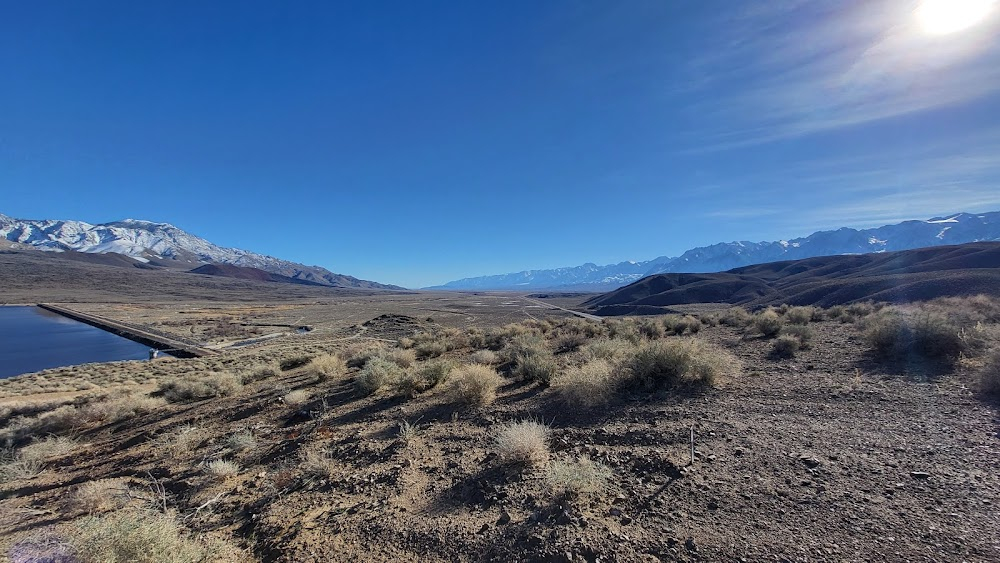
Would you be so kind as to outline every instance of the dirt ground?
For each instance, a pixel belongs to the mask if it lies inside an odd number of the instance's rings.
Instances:
[[[163,486],[162,498],[194,532],[229,538],[261,561],[993,561],[1000,559],[1000,418],[997,404],[975,394],[967,364],[954,369],[880,364],[868,355],[854,324],[815,322],[813,346],[788,360],[770,358],[770,343],[722,326],[704,328],[697,336],[728,349],[742,360],[744,369],[703,392],[630,395],[594,409],[566,408],[551,388],[508,380],[491,406],[477,407],[450,405],[437,388],[408,400],[383,393],[361,397],[351,383],[356,372],[321,383],[304,366],[251,385],[236,396],[168,406],[130,420],[80,431],[80,449],[53,462],[35,479],[0,485],[0,543],[4,547],[49,525],[57,529],[80,515],[67,501],[83,482],[123,477],[137,489]],[[518,469],[498,461],[494,437],[500,423],[529,418],[550,424],[553,461],[589,457],[612,471],[605,490],[569,500],[551,493],[543,469]],[[417,327],[394,322],[370,323],[362,336],[344,341],[343,328],[371,321],[332,307],[306,321],[322,328],[289,344],[263,343],[207,358],[167,362],[191,372],[250,364],[263,356],[334,351],[363,338],[392,340]],[[163,445],[171,433],[188,426],[201,429],[205,436],[180,453]],[[222,481],[204,473],[205,461],[224,457],[240,464],[238,475]],[[226,436],[252,431],[257,445],[238,454],[226,450]],[[306,405],[290,406],[280,398],[298,388],[311,395]],[[299,311],[285,307],[274,314],[290,320]],[[341,315],[334,325],[324,326],[325,315]],[[570,354],[559,358],[564,365],[578,361]],[[400,434],[400,423],[414,425],[411,432]],[[435,322],[457,313],[433,313]],[[459,360],[467,349],[446,354]]]

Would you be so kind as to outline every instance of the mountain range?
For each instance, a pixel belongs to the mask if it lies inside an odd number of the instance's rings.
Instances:
[[[0,240],[8,241],[5,246],[24,247],[48,251],[122,256],[131,259],[133,266],[178,269],[193,269],[194,273],[264,279],[252,270],[275,274],[267,281],[285,281],[339,287],[375,289],[404,289],[398,286],[382,284],[332,272],[319,266],[309,266],[244,250],[219,246],[167,223],[160,223],[131,219],[94,225],[82,221],[66,220],[32,220],[16,219],[0,214]],[[201,268],[211,264],[233,266],[228,268]],[[249,270],[241,272],[231,267],[243,268]]]
[[[914,220],[868,229],[841,228],[836,230],[819,231],[803,238],[765,242],[735,241],[691,249],[676,257],[663,256],[645,261],[631,261],[601,266],[589,262],[580,266],[527,271],[461,279],[427,289],[466,290],[524,290],[551,289],[605,291],[621,287],[648,276],[664,273],[698,273],[721,272],[744,266],[780,261],[835,255],[877,253],[982,241],[1000,241],[1000,211],[980,214],[963,213],[924,220]]]

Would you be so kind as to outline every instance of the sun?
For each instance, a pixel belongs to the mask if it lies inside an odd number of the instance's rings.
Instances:
[[[994,6],[996,0],[923,0],[917,8],[915,14],[922,29],[927,33],[935,35],[943,35],[957,32],[972,26],[984,20]]]

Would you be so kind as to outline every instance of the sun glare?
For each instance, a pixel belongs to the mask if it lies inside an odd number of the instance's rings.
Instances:
[[[915,13],[920,25],[925,32],[936,35],[942,35],[957,32],[977,24],[985,18],[994,6],[996,0],[924,0],[917,9]]]

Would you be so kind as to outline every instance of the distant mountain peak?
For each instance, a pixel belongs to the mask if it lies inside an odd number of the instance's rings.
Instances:
[[[403,289],[397,286],[381,284],[331,272],[321,267],[304,265],[236,248],[221,247],[168,223],[159,223],[136,219],[129,219],[94,225],[82,221],[66,220],[22,220],[0,215],[0,237],[14,243],[49,251],[73,251],[98,254],[113,253],[125,255],[143,262],[152,260],[171,261],[186,265],[223,264],[256,269],[306,282],[337,287]]]
[[[562,289],[605,291],[626,285],[647,276],[662,273],[699,273],[720,272],[739,267],[783,260],[791,260],[831,255],[876,253],[981,241],[1000,241],[1000,211],[980,214],[960,213],[923,220],[914,220],[868,229],[841,228],[816,232],[806,237],[762,242],[738,241],[719,243],[691,249],[676,257],[663,256],[643,262],[625,262],[603,266],[587,263],[580,266],[468,278],[447,283],[432,289]]]

